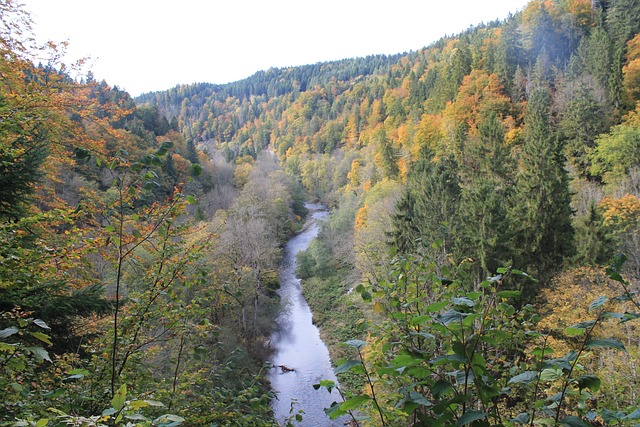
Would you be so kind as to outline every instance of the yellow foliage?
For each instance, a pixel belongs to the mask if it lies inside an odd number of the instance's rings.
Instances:
[[[608,197],[603,198],[598,206],[602,213],[604,225],[608,227],[614,228],[620,231],[626,231],[637,226],[640,215],[640,200],[634,195],[628,194],[620,198],[615,199]]]
[[[627,61],[623,68],[623,88],[625,92],[625,95],[631,102],[636,103],[640,98],[640,33],[627,43]]]
[[[366,224],[366,219],[369,207],[367,203],[365,203],[363,207],[359,209],[356,215],[354,228],[357,230],[365,226]]]
[[[577,323],[594,319],[597,314],[588,312],[589,305],[600,296],[614,297],[621,294],[623,290],[614,282],[608,278],[602,268],[590,267],[580,267],[563,273],[555,278],[549,287],[541,292],[540,298],[543,302],[540,311],[542,318],[539,324],[539,329],[551,331],[548,345],[555,350],[553,357],[562,357],[566,352],[580,343],[583,337],[577,337],[575,341],[565,340],[564,329]],[[640,324],[634,322],[620,323],[616,320],[610,319],[599,324],[594,330],[593,339],[614,338],[623,343],[628,351],[622,352],[615,350],[601,350],[586,354],[581,361],[588,371],[595,372],[602,381],[600,399],[621,406],[632,404],[635,388],[640,375],[637,368],[640,361],[639,343],[640,337]],[[607,311],[622,313],[629,311],[637,311],[627,302],[609,302],[604,307]]]

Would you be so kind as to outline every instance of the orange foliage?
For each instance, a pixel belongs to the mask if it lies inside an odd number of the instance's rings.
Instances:
[[[603,221],[605,226],[614,228],[620,231],[626,231],[637,226],[640,218],[640,200],[634,195],[628,194],[620,198],[614,199],[607,197],[603,198],[598,207],[602,211]]]
[[[568,11],[576,17],[576,24],[580,27],[584,27],[593,26],[595,22],[594,23],[595,14],[591,4],[591,0],[568,0]]]
[[[623,85],[625,95],[631,102],[636,103],[640,98],[640,33],[627,43],[627,62],[623,68],[623,76],[624,74]]]
[[[366,202],[363,207],[359,209],[356,215],[354,228],[357,230],[363,228],[366,224],[366,220],[368,212],[368,205]]]
[[[498,77],[494,74],[489,75],[480,70],[473,70],[469,75],[464,77],[454,104],[447,110],[453,114],[453,118],[458,122],[466,122],[472,129],[476,127],[477,122],[480,117],[489,113],[497,113],[501,116],[505,114],[508,110],[510,102],[509,98],[503,94],[503,87]]]

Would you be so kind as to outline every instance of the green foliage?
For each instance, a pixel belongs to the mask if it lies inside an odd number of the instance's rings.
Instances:
[[[544,424],[549,425],[584,426],[598,416],[611,422],[612,411],[594,405],[603,380],[585,370],[584,360],[590,352],[601,348],[626,351],[625,346],[617,339],[597,337],[595,331],[598,325],[611,319],[623,319],[625,314],[607,312],[608,297],[598,297],[589,305],[590,320],[575,324],[565,330],[563,335],[575,347],[560,357],[553,357],[554,351],[547,344],[549,331],[536,331],[537,316],[531,306],[519,304],[520,290],[507,288],[517,278],[531,280],[526,273],[513,269],[499,269],[498,275],[488,278],[472,291],[462,283],[443,279],[436,274],[436,264],[419,256],[395,259],[388,279],[367,287],[361,286],[357,289],[380,315],[371,331],[369,342],[359,341],[346,342],[358,357],[342,362],[336,369],[336,373],[352,372],[364,378],[363,394],[347,394],[344,402],[335,404],[326,411],[332,418],[356,410],[376,420],[376,425],[405,425],[409,420],[416,426],[441,425],[462,426],[483,420],[482,425]],[[615,420],[623,425],[633,424],[635,406],[616,413]],[[621,261],[610,269],[610,277],[628,286],[618,273]],[[625,292],[622,297],[635,298],[635,294]]]

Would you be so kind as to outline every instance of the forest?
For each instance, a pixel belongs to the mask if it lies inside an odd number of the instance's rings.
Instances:
[[[640,2],[636,0],[532,0],[524,10],[501,21],[482,23],[412,53],[374,56],[262,71],[236,83],[184,85],[135,97],[87,73],[72,79],[84,65],[59,62],[66,45],[33,43],[30,15],[14,0],[0,0],[0,391],[0,426],[275,426],[268,380],[269,341],[280,306],[278,272],[284,243],[304,225],[305,201],[321,202],[332,210],[330,217],[309,249],[298,256],[298,276],[332,356],[339,382],[320,381],[317,388],[338,388],[345,399],[325,409],[329,418],[347,415],[356,426],[635,426],[640,424],[640,287]]]

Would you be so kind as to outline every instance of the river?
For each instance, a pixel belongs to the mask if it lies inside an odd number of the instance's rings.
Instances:
[[[318,328],[312,323],[312,313],[300,290],[300,280],[295,276],[296,258],[297,253],[306,249],[318,233],[320,222],[326,220],[329,214],[324,205],[314,204],[306,204],[310,215],[302,231],[289,240],[285,248],[283,262],[280,271],[280,287],[279,292],[282,303],[282,310],[278,317],[276,330],[271,338],[271,346],[275,350],[271,361],[274,367],[270,372],[269,379],[277,397],[273,400],[272,405],[277,421],[283,426],[286,419],[293,416],[302,410],[302,422],[292,421],[293,425],[303,427],[315,427],[344,426],[346,420],[330,420],[324,411],[332,402],[343,400],[335,389],[331,394],[324,388],[316,390],[312,387],[323,379],[336,381],[327,347],[321,339]]]

